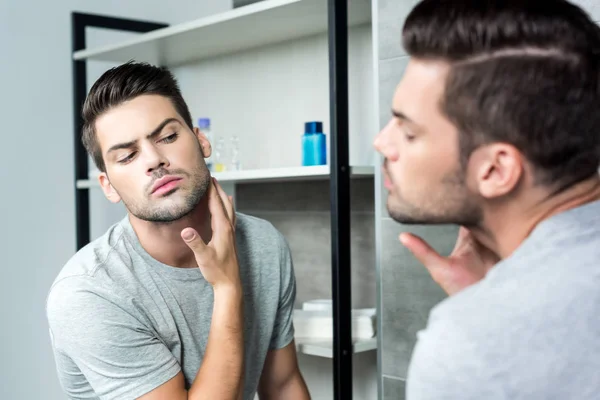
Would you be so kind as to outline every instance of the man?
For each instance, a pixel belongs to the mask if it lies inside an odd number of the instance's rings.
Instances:
[[[411,11],[403,30],[403,44],[411,58],[393,99],[393,118],[375,139],[375,147],[384,157],[385,185],[389,192],[388,211],[396,221],[406,224],[456,224],[462,226],[454,252],[443,258],[421,239],[407,233],[400,235],[401,242],[425,265],[435,281],[451,295],[431,310],[427,328],[419,333],[407,376],[408,400],[597,399],[600,391],[600,180],[598,173],[600,162],[600,30],[580,8],[562,0],[516,1],[482,0],[445,1],[424,0]]]
[[[167,70],[141,63],[128,63],[105,72],[91,89],[83,108],[83,142],[100,171],[99,182],[106,197],[113,202],[124,201],[128,216],[110,228],[107,233],[79,251],[65,266],[55,281],[48,296],[47,313],[60,381],[69,399],[253,399],[257,391],[261,399],[310,399],[297,364],[292,317],[295,294],[295,283],[290,252],[284,237],[268,222],[234,212],[231,203],[216,181],[212,183],[204,159],[212,153],[209,141],[193,124],[175,78]]]

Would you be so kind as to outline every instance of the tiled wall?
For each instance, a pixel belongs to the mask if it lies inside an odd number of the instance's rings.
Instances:
[[[441,253],[449,253],[453,247],[457,231],[455,227],[441,226],[409,226],[398,224],[390,218],[386,208],[386,191],[381,187],[381,201],[376,205],[380,208],[377,235],[379,241],[379,250],[381,342],[380,354],[382,387],[381,399],[386,400],[404,399],[405,382],[408,364],[416,341],[416,333],[425,327],[430,309],[445,297],[444,293],[430,278],[429,274],[399,242],[398,237],[403,230],[419,234]],[[381,129],[389,120],[393,93],[402,76],[409,59],[401,45],[401,32],[404,20],[418,0],[378,0],[378,24],[377,28],[378,46],[379,124]]]
[[[331,245],[329,180],[318,181],[252,184],[241,184],[236,187],[237,211],[269,220],[286,238],[290,246],[293,258],[297,283],[297,308],[302,302],[312,299],[331,298]],[[375,307],[376,296],[375,265],[375,249],[373,178],[364,178],[351,180],[351,226],[352,294],[354,307]]]

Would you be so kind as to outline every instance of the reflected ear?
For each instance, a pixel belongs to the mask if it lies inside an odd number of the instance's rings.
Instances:
[[[475,151],[471,160],[475,169],[478,191],[485,198],[491,199],[507,195],[514,191],[517,187],[523,176],[525,159],[522,154],[512,145],[501,143],[494,143],[480,148]]]
[[[195,127],[194,129],[194,133],[198,140],[200,144],[204,159],[205,158],[207,158],[211,156],[212,150],[211,144],[205,134],[200,131],[199,128]]]
[[[106,198],[113,203],[117,203],[121,201],[121,197],[120,196],[113,187],[109,180],[107,175],[105,172],[101,172],[98,178],[99,180],[100,186],[102,189]]]

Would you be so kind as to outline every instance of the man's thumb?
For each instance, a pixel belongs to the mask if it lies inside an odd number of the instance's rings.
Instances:
[[[192,228],[185,228],[181,233],[181,237],[186,243],[194,252],[203,250],[205,246],[203,241],[196,231]]]
[[[428,269],[435,267],[445,260],[428,244],[420,238],[414,235],[407,233],[402,233],[399,237],[400,241],[415,257],[419,261]]]

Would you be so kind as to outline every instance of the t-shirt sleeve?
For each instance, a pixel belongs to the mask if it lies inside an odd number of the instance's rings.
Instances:
[[[288,243],[280,233],[279,237],[280,259],[280,296],[274,329],[270,344],[270,349],[279,349],[285,347],[293,340],[295,332],[293,322],[293,315],[294,305],[296,298],[296,285],[292,258]]]
[[[59,378],[64,390],[71,399],[83,398],[82,387],[85,379],[100,399],[133,399],[149,392],[174,377],[180,370],[179,364],[166,346],[142,321],[141,314],[136,313],[133,299],[126,300],[120,299],[109,290],[102,290],[94,287],[87,281],[88,277],[70,277],[56,283],[49,293],[47,301],[47,314],[52,344],[55,355]]]
[[[490,371],[486,371],[482,359],[482,355],[477,349],[477,343],[466,335],[460,327],[447,318],[430,318],[429,326],[424,330],[418,333],[418,340],[413,352],[407,376],[406,389],[406,400],[476,400],[496,398],[501,385],[488,379]]]

